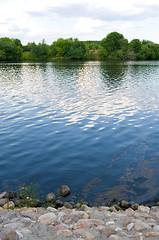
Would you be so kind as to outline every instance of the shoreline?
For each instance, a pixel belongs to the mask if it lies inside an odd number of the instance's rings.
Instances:
[[[15,192],[9,192],[11,193],[4,192],[0,194],[0,203],[7,201],[4,205],[0,207],[0,240],[37,240],[86,240],[129,240],[159,239],[159,206],[154,206],[150,207],[137,204],[131,204],[124,200],[118,201],[114,199],[113,205],[109,206],[97,206],[89,207],[89,204],[81,201],[74,206],[66,199],[70,194],[70,190],[68,186],[64,185],[57,189],[60,197],[63,201],[63,205],[59,205],[62,201],[52,193],[48,194],[45,201],[49,204],[41,207],[38,198],[35,204],[31,206],[32,199],[25,195],[26,201],[30,206],[16,206],[16,201],[24,201],[24,196],[17,196]],[[60,203],[56,207],[53,205]]]

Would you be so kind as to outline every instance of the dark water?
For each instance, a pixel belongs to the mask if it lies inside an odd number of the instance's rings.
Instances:
[[[159,194],[158,184],[159,180],[159,62],[133,62],[119,63],[93,62],[75,63],[0,64],[0,184],[1,190],[17,186],[22,183],[38,183],[41,189],[46,193],[54,191],[61,185],[65,184],[69,185],[73,193],[81,195],[87,192],[87,201],[94,203],[102,203],[107,200],[117,197],[140,202],[147,201],[152,198],[158,198]]]

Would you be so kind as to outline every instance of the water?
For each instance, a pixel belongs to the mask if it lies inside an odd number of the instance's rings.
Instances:
[[[115,197],[140,202],[147,201],[154,198],[158,199],[159,193],[158,185],[159,179],[159,90],[159,61],[153,62],[127,62],[123,63],[93,62],[45,63],[0,64],[0,190],[13,188],[22,183],[38,183],[41,190],[47,193],[52,191],[56,193],[59,186],[65,184],[69,186],[75,195],[81,195],[87,193],[87,202],[101,204]]]

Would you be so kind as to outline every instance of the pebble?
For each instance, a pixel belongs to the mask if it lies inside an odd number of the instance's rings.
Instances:
[[[70,208],[66,208],[65,206],[57,209],[52,207],[42,208],[43,207],[31,208],[24,207],[17,209],[5,209],[0,206],[0,240],[17,240],[21,239],[28,240],[69,240],[131,240],[146,240],[159,239],[159,207],[154,207],[150,208],[146,206],[136,206],[136,211],[129,208],[126,210],[116,210],[112,212],[109,211],[109,207],[99,206],[101,207],[88,207],[87,205],[83,205],[80,209]]]

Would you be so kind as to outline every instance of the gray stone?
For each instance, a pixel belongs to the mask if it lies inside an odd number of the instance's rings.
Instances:
[[[0,207],[2,207],[7,203],[7,199],[6,198],[2,198],[1,200],[0,198]]]
[[[52,193],[49,193],[46,197],[46,201],[49,202],[55,202],[56,198],[55,194],[51,192]]]
[[[136,220],[135,222],[135,226],[134,226],[137,231],[147,230],[151,228],[148,224],[140,220]]]
[[[138,211],[140,211],[144,213],[149,213],[150,212],[150,208],[147,206],[139,206],[138,209]]]
[[[115,235],[111,235],[109,238],[109,240],[121,240],[121,238],[119,236]]]
[[[115,231],[115,226],[109,226],[105,227],[103,230],[102,228],[102,233],[108,237],[117,233],[116,229]]]
[[[70,188],[66,185],[64,185],[58,188],[58,194],[63,197],[65,197],[69,195],[70,193]]]
[[[47,222],[49,222],[53,220],[56,220],[57,218],[57,217],[54,213],[50,212],[51,213],[47,213],[43,215],[42,215],[38,218],[38,222],[41,224],[47,224]]]
[[[78,237],[83,237],[85,239],[92,240],[96,239],[95,238],[92,234],[87,231],[83,229],[76,229],[78,230],[74,230],[73,233]]]
[[[3,221],[2,217],[0,215],[0,223],[4,222]]]

